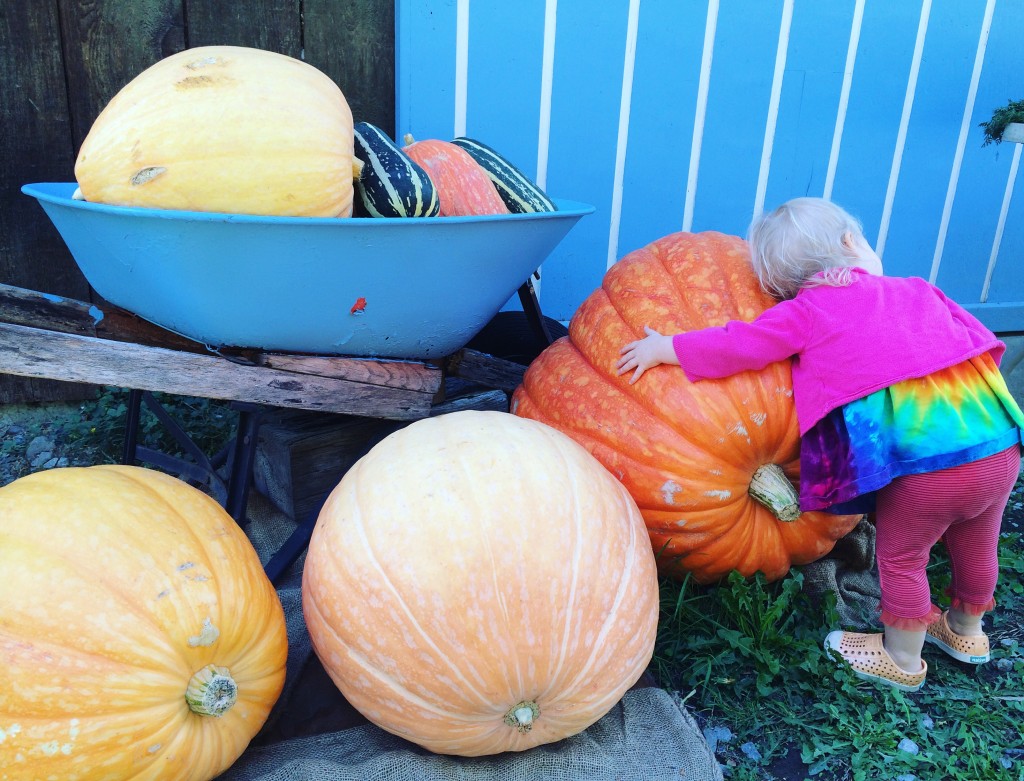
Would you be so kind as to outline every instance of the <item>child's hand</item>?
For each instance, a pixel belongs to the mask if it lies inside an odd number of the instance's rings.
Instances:
[[[629,380],[630,385],[639,380],[646,370],[661,364],[674,364],[678,365],[679,361],[674,349],[671,336],[662,335],[650,327],[645,326],[645,332],[647,336],[643,339],[626,344],[620,351],[622,356],[616,364],[617,375],[621,375],[629,371],[635,372]]]

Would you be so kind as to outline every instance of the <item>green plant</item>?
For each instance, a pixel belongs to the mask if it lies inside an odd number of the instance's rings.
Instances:
[[[1005,106],[995,109],[990,119],[985,122],[979,124],[984,133],[984,139],[983,146],[993,143],[1000,143],[1007,125],[1013,123],[1024,123],[1024,100],[1011,101]]]
[[[122,456],[129,391],[119,387],[103,387],[95,398],[75,404],[26,405],[17,409],[5,409],[5,419],[10,419],[13,427],[4,431],[0,448],[0,485],[42,468],[28,459],[26,449],[36,437],[44,437],[52,443],[54,457],[66,459],[67,465],[82,466],[119,463]],[[237,414],[226,401],[156,393],[154,397],[177,424],[183,429],[202,452],[212,456],[228,443],[236,428]],[[182,447],[144,404],[139,419],[138,443],[171,456],[186,457]]]
[[[1024,592],[1019,583],[1024,570],[1024,543],[1016,528],[1024,519],[1024,485],[1019,484],[1011,499],[1000,544],[1001,577],[995,610],[986,621],[993,644],[993,662],[977,667],[959,664],[927,645],[928,681],[920,692],[906,695],[883,685],[862,682],[822,651],[822,640],[829,630],[840,626],[831,594],[816,603],[804,590],[799,569],[771,584],[760,575],[746,580],[735,575],[714,586],[662,580],[661,621],[652,669],[663,686],[686,693],[684,699],[707,728],[728,728],[732,739],[719,742],[717,755],[731,778],[764,781],[873,781],[877,779],[941,779],[945,781],[1020,780],[1024,775],[1018,726],[1024,718],[1024,656],[1020,628],[1024,620]],[[940,545],[932,557],[932,577],[949,568]],[[943,582],[940,578],[934,592],[940,601]]]

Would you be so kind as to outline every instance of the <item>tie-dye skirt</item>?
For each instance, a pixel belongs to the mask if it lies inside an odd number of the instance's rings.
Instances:
[[[975,461],[1021,443],[1024,415],[1011,395],[993,359],[988,353],[924,377],[903,381],[832,411],[801,438],[801,509],[851,514],[873,511],[874,493],[900,475],[930,472]]]

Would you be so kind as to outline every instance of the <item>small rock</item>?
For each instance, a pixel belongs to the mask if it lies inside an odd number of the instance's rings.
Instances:
[[[740,747],[742,752],[749,758],[755,761],[761,761],[762,756],[754,744],[748,741]]]
[[[903,738],[898,745],[898,749],[913,755],[918,754],[919,748],[916,743],[908,738]]]
[[[1001,672],[1008,672],[1013,670],[1014,664],[1012,660],[1004,658],[1000,658],[995,661],[995,668]]]
[[[53,441],[44,436],[37,436],[30,442],[26,448],[26,459],[33,463],[39,454],[52,452],[54,445]]]
[[[716,753],[718,742],[728,743],[734,735],[728,727],[721,727],[716,726],[712,727],[704,727],[703,734],[707,742],[712,753]]]
[[[934,728],[934,722],[932,718],[928,715],[924,715],[921,719],[920,724],[923,729],[930,730]]]
[[[31,460],[31,467],[34,469],[38,469],[43,468],[46,463],[53,458],[52,453],[48,450],[37,453]]]
[[[42,464],[41,469],[49,469],[68,466],[68,459],[65,457],[53,457]]]
[[[1011,647],[1017,643],[1016,639],[1008,638],[1001,638],[1000,643],[1003,647],[1007,647],[1007,648]]]

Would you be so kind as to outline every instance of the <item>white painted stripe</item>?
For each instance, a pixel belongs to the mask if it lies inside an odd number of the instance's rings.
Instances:
[[[557,0],[546,0],[545,8],[540,103],[539,112],[537,171],[535,181],[538,187],[546,192],[547,188],[547,173],[549,154],[553,76],[556,33],[557,9]],[[543,278],[539,272],[543,267],[543,263],[533,284],[535,294],[540,300]]]
[[[932,0],[923,0],[912,61],[899,129],[890,172],[875,251],[879,256],[883,256],[902,159],[910,116],[914,100]]]
[[[935,249],[928,281],[935,283],[941,261],[951,213],[961,169],[968,133],[972,129],[971,121],[990,31],[992,18],[996,0],[987,0],[985,14],[982,23],[971,80],[964,108],[954,161],[952,166]]]
[[[1004,194],[992,248],[980,298],[980,303],[986,303],[988,298],[991,283],[999,252],[1001,241],[1018,171],[1023,145],[1014,143],[1015,148]]]
[[[630,0],[629,4],[622,83],[621,89],[615,167],[614,174],[606,267],[610,268],[617,260],[619,231],[621,219],[622,195],[625,162],[628,139],[628,133],[637,39],[640,0]]]
[[[862,25],[865,0],[856,0],[850,33],[842,86],[823,194],[824,199],[831,200],[848,105]]]
[[[468,68],[469,10],[470,0],[458,0],[457,4],[456,27],[456,47],[454,101],[454,136],[466,136]]]
[[[554,59],[557,9],[557,0],[546,0],[545,9],[539,118],[536,183],[542,190],[546,190],[546,182],[549,152]]]
[[[719,0],[709,0],[706,20],[696,106],[692,137],[682,225],[682,230],[688,232],[692,230],[694,208],[703,135],[706,118],[707,103],[719,6]]]
[[[753,213],[753,218],[760,216],[763,210],[775,134],[788,48],[794,0],[785,0],[780,26],[776,58],[767,121],[764,138],[757,189]]]

